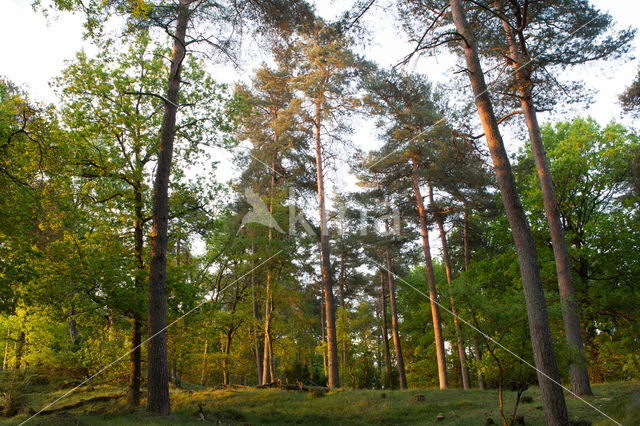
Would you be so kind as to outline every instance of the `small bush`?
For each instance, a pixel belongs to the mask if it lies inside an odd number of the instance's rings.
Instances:
[[[533,403],[533,398],[530,396],[522,396],[520,400],[521,403]]]

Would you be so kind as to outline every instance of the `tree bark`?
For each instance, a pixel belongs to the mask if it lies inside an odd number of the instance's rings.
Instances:
[[[208,365],[208,356],[210,343],[209,341],[209,337],[205,337],[205,341],[203,353],[203,359],[201,371],[200,384],[202,386],[204,386],[205,381],[206,377],[206,373]]]
[[[392,335],[396,357],[396,362],[399,375],[399,386],[401,390],[407,389],[407,382],[405,370],[404,361],[399,332],[397,308],[393,268],[388,246],[385,250],[386,265],[388,281],[389,303],[391,311],[391,317]],[[388,225],[385,220],[385,225],[387,236],[389,235]]]
[[[482,353],[479,341],[478,342],[477,336],[474,335],[473,340],[473,352],[475,360],[478,365],[482,362]],[[481,390],[486,390],[487,388],[485,379],[483,374],[478,370],[478,388]]]
[[[141,326],[139,318],[136,314],[132,322],[131,341],[132,351],[129,356],[130,356],[129,378],[127,396],[127,405],[132,408],[140,405],[141,370]]]
[[[270,350],[271,346],[271,340],[270,329],[272,308],[271,281],[271,274],[268,269],[266,273],[265,298],[265,307],[264,328],[263,332],[264,336],[264,344],[262,368],[262,383],[271,383],[274,379],[271,373],[271,359],[272,355]]]
[[[258,327],[254,325],[252,335],[254,342],[254,346],[256,363],[257,379],[257,384],[259,385],[263,384],[262,378],[263,372],[264,342],[261,343],[258,332]],[[251,271],[251,285],[252,303],[253,315],[256,323],[260,323],[262,320],[255,285],[255,272]],[[252,246],[252,253],[255,253],[255,247]]]
[[[24,349],[26,336],[25,337],[25,332],[21,330],[19,333],[18,338],[16,342],[14,351],[15,353],[15,360],[13,370],[16,371],[20,371],[22,364],[22,357]]]
[[[326,342],[326,332],[325,334],[326,326],[325,315],[324,300],[322,295],[320,302],[320,308],[321,330],[322,353],[323,363],[323,372],[326,378],[328,376],[327,353],[325,346]]]
[[[68,321],[68,329],[72,351],[74,351],[77,349],[78,339],[78,333],[76,319],[75,304],[73,300],[74,295],[75,291],[72,292]]]
[[[426,219],[426,213],[423,200],[420,189],[418,172],[418,163],[416,158],[412,158],[412,177],[414,194],[419,217],[421,238],[422,242],[425,260],[425,266],[429,291],[429,295],[434,333],[434,341],[436,348],[436,352],[440,389],[447,389],[448,387],[444,342],[442,334],[441,322],[438,304],[437,303],[437,292],[428,236],[428,229]]]
[[[328,387],[333,388],[340,387],[338,365],[337,340],[333,288],[334,284],[331,267],[329,237],[328,222],[326,213],[324,179],[321,136],[321,98],[316,100],[315,123],[314,129],[315,135],[316,165],[320,224],[320,243],[322,280],[326,314],[325,314],[327,338],[328,378]]]
[[[348,321],[348,317],[347,308],[345,304],[345,284],[346,278],[345,255],[345,248],[342,238],[341,241],[341,255],[340,262],[339,285],[339,294],[340,304],[345,316],[345,321]],[[347,368],[348,358],[348,340],[345,336],[340,343],[341,348],[340,359],[340,368],[343,372]],[[343,326],[347,326],[348,324],[344,322]]]
[[[532,94],[533,83],[531,79],[531,71],[526,65],[530,64],[531,60],[526,52],[519,45],[509,25],[503,20],[503,24],[509,45],[512,64],[515,68],[515,75],[523,113],[528,131],[541,189],[545,216],[548,223],[555,261],[564,328],[567,342],[571,352],[572,361],[569,366],[570,374],[570,380],[573,391],[579,395],[592,395],[587,368],[584,346],[578,314],[569,254],[557,204],[552,176],[547,159],[538,122]],[[520,33],[519,39],[522,44],[524,39]]]
[[[272,277],[271,270],[267,269],[266,274],[265,297],[264,343],[264,348],[270,348],[263,351],[263,360],[262,365],[263,369],[262,376],[262,383],[269,383],[274,380],[273,373],[273,355],[271,349],[272,345],[270,328],[273,308],[273,302],[271,284],[272,286]],[[271,164],[271,172],[269,196],[269,213],[272,218],[273,215],[273,200],[276,181],[276,171],[278,136],[278,132],[274,130],[273,141],[275,147]],[[270,250],[273,237],[273,230],[269,226],[268,233],[268,247]]]
[[[233,336],[233,331],[231,328],[226,335],[226,340],[224,344],[224,355],[222,364],[223,368],[223,383],[226,387],[230,384],[229,359],[230,352]]]
[[[463,216],[463,241],[464,271],[468,272],[470,263],[471,253],[469,241],[469,225],[468,210],[465,205]],[[473,334],[473,352],[476,363],[480,364],[482,360],[482,353],[480,344],[477,338],[477,335]],[[486,382],[483,374],[479,371],[477,372],[478,378],[478,386],[480,390],[486,390]]]
[[[176,117],[178,109],[182,64],[186,54],[186,33],[190,15],[188,0],[180,0],[177,10],[177,17],[168,83],[167,95],[162,122],[157,166],[153,194],[149,291],[148,322],[149,337],[148,348],[148,388],[147,411],[167,416],[170,412],[169,383],[169,375],[167,359],[166,316],[166,273],[169,203],[168,189],[171,170],[173,147],[176,130]]]
[[[130,356],[129,379],[127,397],[127,402],[130,407],[138,407],[140,403],[141,373],[141,340],[142,342],[140,314],[136,311],[133,315],[131,338],[131,346],[132,350]],[[134,252],[136,264],[136,268],[134,280],[135,292],[142,291],[144,286],[143,283],[145,270],[144,259],[144,229],[143,198],[141,190],[142,182],[138,182],[134,189],[134,208],[135,212],[134,235]]]
[[[461,0],[450,0],[452,17],[458,33],[463,37],[461,44],[463,49],[467,67],[467,73],[473,89],[476,105],[492,159],[502,199],[517,251],[529,322],[529,326],[534,356],[546,420],[548,425],[567,425],[569,421],[566,405],[562,391],[556,360],[553,350],[546,302],[540,276],[536,249],[526,216],[520,201],[508,156],[505,149],[483,74],[473,36],[469,30],[464,9]]]
[[[470,389],[470,381],[468,369],[466,365],[466,359],[465,348],[455,302],[454,298],[451,294],[449,297],[450,301],[451,309],[456,337],[456,344],[463,386],[463,389]],[[433,210],[434,205],[433,188],[429,183],[428,190],[430,207],[438,228],[442,247],[442,255],[445,266],[445,272],[449,291],[451,291],[451,284],[453,279],[453,275],[448,245],[442,217],[439,213]]]
[[[9,346],[9,342],[11,334],[11,330],[9,329],[8,328],[6,339],[4,351],[3,362],[2,367],[2,371],[6,371],[8,368],[8,364]]]
[[[384,382],[385,388],[389,388],[391,385],[391,359],[388,335],[387,317],[386,296],[386,289],[383,272],[381,270],[380,282],[381,280],[381,292],[380,299],[381,303],[382,337],[383,342],[385,369],[385,380]]]

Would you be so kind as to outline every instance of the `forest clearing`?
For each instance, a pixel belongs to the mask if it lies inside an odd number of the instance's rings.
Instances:
[[[0,39],[8,60],[0,65],[0,424],[377,424],[536,425],[640,424],[640,82],[638,17],[640,5],[600,0],[22,0],[0,4]]]
[[[341,425],[398,424],[486,425],[500,423],[500,415],[495,407],[496,391],[488,391],[451,389],[444,392],[435,389],[396,391],[362,390],[335,390],[323,395],[314,395],[304,392],[231,386],[227,389],[205,389],[195,386],[171,390],[171,396],[174,406],[170,417],[149,417],[142,409],[132,410],[127,407],[124,389],[106,385],[97,385],[81,389],[51,409],[59,409],[98,397],[120,395],[119,399],[85,403],[75,408],[53,412],[37,419],[33,424],[51,425],[138,424],[160,425],[179,424],[337,424]],[[610,383],[594,386],[594,397],[587,398],[590,402],[626,424],[637,424],[640,420],[640,394],[637,383]],[[530,398],[521,403],[518,412],[527,425],[545,425],[538,390],[533,388],[522,395]],[[603,419],[594,410],[573,398],[568,398],[567,402],[575,424],[612,425],[609,421]],[[25,405],[37,408],[62,393],[65,389],[51,392],[51,386],[35,386]],[[28,417],[22,413],[9,421],[0,419],[0,424],[16,424]],[[516,394],[509,390],[505,396],[506,405],[513,407]],[[424,401],[418,400],[420,395],[424,396]]]

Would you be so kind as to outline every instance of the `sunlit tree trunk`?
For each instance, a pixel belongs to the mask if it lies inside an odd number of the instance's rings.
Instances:
[[[129,356],[129,378],[127,396],[127,402],[130,407],[136,407],[140,405],[141,371],[141,340],[142,342],[140,314],[134,311],[133,315],[131,337],[130,344],[131,348],[131,352]],[[144,229],[143,200],[141,182],[138,182],[134,189],[134,208],[135,212],[134,235],[134,252],[136,264],[136,268],[134,280],[134,286],[136,291],[142,291],[145,271],[144,260]]]
[[[334,284],[332,275],[330,255],[329,233],[325,202],[324,171],[321,137],[321,112],[322,98],[317,98],[315,108],[315,123],[314,127],[315,139],[317,184],[320,222],[320,238],[322,279],[326,313],[325,314],[327,341],[327,363],[328,381],[327,386],[331,388],[340,387],[339,378],[338,363],[337,342],[333,288]]]
[[[478,112],[490,152],[505,211],[513,236],[518,257],[529,322],[529,327],[540,389],[547,425],[567,425],[569,421],[566,405],[561,387],[557,364],[553,349],[546,302],[540,277],[536,248],[525,213],[520,201],[508,156],[499,129],[480,63],[473,35],[468,27],[465,11],[461,0],[450,0],[451,12],[457,31],[462,37],[461,43],[464,53],[468,75],[473,91]]]
[[[6,339],[4,351],[3,362],[2,367],[2,371],[6,371],[8,367],[9,344],[9,342],[11,335],[11,331],[12,330],[8,329]]]
[[[450,303],[456,337],[456,344],[462,380],[464,389],[470,389],[470,381],[468,369],[466,365],[466,359],[465,348],[455,302],[454,297],[450,295]],[[453,275],[450,256],[442,216],[438,212],[432,211],[434,217],[438,228],[442,247],[442,255],[445,266],[445,273],[450,292]],[[430,208],[434,207],[433,187],[429,184],[428,188]]]
[[[465,205],[463,216],[463,251],[464,271],[468,273],[471,254],[469,240],[469,225],[468,210]],[[473,352],[475,361],[479,365],[482,360],[482,353],[479,341],[476,334],[478,332],[474,330],[472,339],[473,343]],[[478,371],[478,386],[480,390],[486,390],[486,383],[484,375],[481,371]]]
[[[274,380],[273,371],[273,355],[271,350],[272,346],[271,337],[271,324],[273,307],[272,284],[272,274],[269,268],[266,272],[265,297],[265,309],[264,332],[264,346],[262,368],[263,368],[262,377],[262,383],[269,383]],[[270,216],[273,216],[273,201],[276,182],[276,153],[274,150],[271,166],[271,173],[269,193],[269,203],[268,207]],[[268,247],[271,248],[271,244],[273,237],[273,230],[269,226],[268,233]],[[274,147],[277,147],[278,141],[278,133],[274,131],[273,139]]]
[[[20,371],[22,364],[22,358],[25,344],[25,340],[26,336],[24,331],[20,331],[14,348],[15,358],[13,369],[15,371]]]
[[[323,372],[325,377],[327,377],[328,373],[327,353],[326,348],[326,332],[325,334],[326,326],[325,315],[324,300],[325,299],[321,298],[320,305],[321,332],[321,343],[323,363]]]
[[[385,278],[382,270],[380,275],[381,289],[380,299],[381,307],[381,314],[382,334],[385,368],[385,378],[384,382],[385,388],[389,388],[391,384],[391,359],[388,335],[387,316],[386,294],[387,294],[385,283]]]
[[[412,178],[414,194],[419,217],[421,238],[425,260],[425,266],[429,291],[429,297],[431,309],[434,332],[434,339],[436,350],[437,363],[440,389],[448,389],[448,380],[447,375],[444,342],[442,334],[441,322],[438,304],[437,303],[437,292],[430,248],[426,218],[426,213],[420,187],[418,172],[418,159],[412,158]]]
[[[523,36],[518,37],[504,20],[503,25],[510,48],[510,56],[513,60],[512,64],[515,68],[515,76],[522,109],[529,136],[541,189],[545,215],[548,223],[555,261],[565,335],[571,352],[572,361],[570,365],[570,381],[574,392],[580,395],[592,395],[587,368],[584,346],[578,314],[569,254],[557,204],[553,181],[546,155],[538,122],[532,94],[533,83],[531,79],[531,69],[527,66],[531,61],[525,49]]]
[[[205,340],[203,354],[202,369],[201,367],[200,386],[204,386],[206,377],[206,374],[208,366],[208,359],[210,340],[209,342],[209,337],[206,337]]]
[[[262,378],[263,374],[263,360],[264,354],[263,349],[265,344],[260,340],[257,326],[252,326],[252,337],[254,341],[254,346],[256,365],[257,384],[259,385],[263,384]],[[252,305],[253,315],[258,325],[262,319],[255,284],[255,271],[252,270],[251,275],[251,285]],[[255,248],[252,244],[252,253],[255,254]]]
[[[271,346],[271,337],[270,332],[272,308],[271,281],[271,271],[267,270],[266,274],[265,295],[265,307],[264,328],[263,332],[264,336],[264,346],[262,368],[262,383],[269,383],[273,381],[271,374],[270,363],[271,365],[271,354],[269,349]]]
[[[148,350],[148,388],[147,411],[163,415],[170,414],[169,384],[169,372],[167,358],[166,315],[167,308],[166,289],[167,278],[166,273],[169,208],[169,196],[168,192],[176,127],[176,117],[178,109],[182,64],[186,54],[185,40],[190,15],[189,0],[180,0],[177,10],[176,27],[168,82],[168,86],[161,131],[157,164],[153,194],[149,291],[148,322],[149,337]]]
[[[392,262],[388,246],[385,250],[385,256],[388,282],[389,304],[391,312],[391,317],[392,335],[396,357],[396,361],[399,377],[399,385],[400,389],[407,389],[407,382],[405,370],[404,361],[399,331],[397,307],[395,289],[395,283]],[[389,236],[389,229],[388,224],[385,220],[385,227],[386,235]]]

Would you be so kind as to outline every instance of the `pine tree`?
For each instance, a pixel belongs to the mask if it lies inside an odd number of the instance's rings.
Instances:
[[[480,62],[474,35],[468,25],[464,6],[460,0],[451,0],[450,5],[452,18],[457,31],[462,37],[461,43],[464,54],[469,77],[473,90],[476,105],[493,162],[498,184],[517,250],[528,313],[532,343],[547,423],[562,425],[568,423],[568,414],[562,391],[559,385],[560,378],[552,344],[547,308],[541,281],[536,249],[526,216],[520,201],[508,156],[506,152]]]
[[[333,123],[335,134],[345,130],[341,123],[334,119],[353,105],[347,91],[357,65],[357,61],[353,53],[349,51],[349,39],[345,37],[339,24],[328,24],[317,18],[314,23],[306,28],[301,34],[301,39],[296,45],[301,60],[300,69],[294,83],[294,87],[303,92],[308,105],[307,122],[313,127],[316,163],[316,177],[319,217],[321,267],[327,336],[328,358],[328,387],[339,387],[339,368],[335,318],[334,281],[332,266],[326,203],[325,177],[327,141],[322,139],[326,134],[324,129]]]

